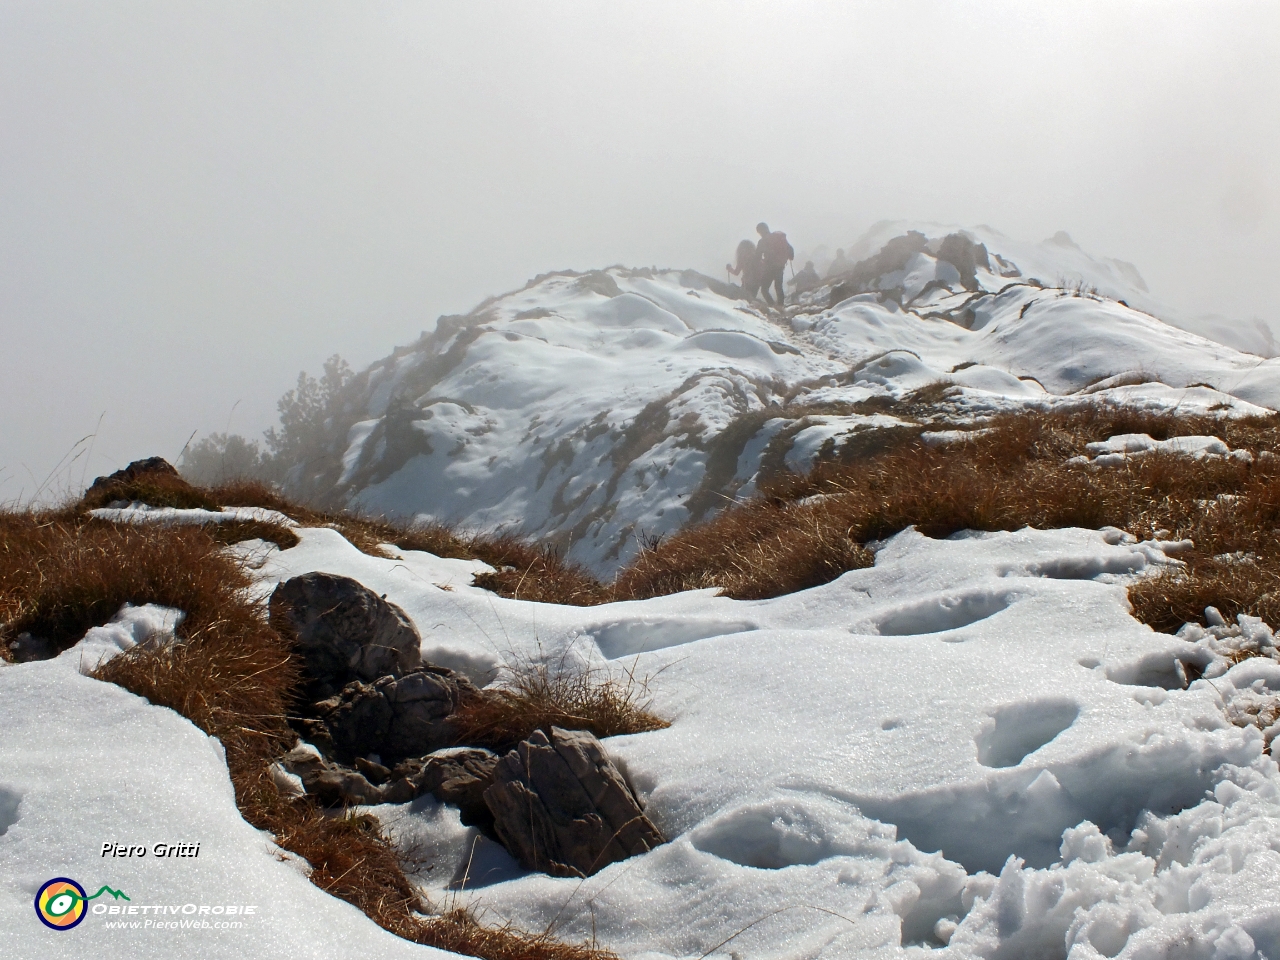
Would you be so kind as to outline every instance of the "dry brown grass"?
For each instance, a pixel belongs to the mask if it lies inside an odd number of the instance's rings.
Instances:
[[[508,927],[488,928],[462,909],[431,917],[406,875],[396,850],[372,816],[330,816],[308,798],[290,801],[278,795],[269,767],[295,740],[286,718],[298,690],[299,672],[288,641],[271,629],[262,610],[242,590],[250,581],[243,567],[223,551],[205,527],[135,526],[88,522],[65,510],[60,515],[0,514],[0,640],[10,640],[25,628],[68,646],[90,626],[107,621],[124,602],[164,604],[186,611],[175,642],[168,645],[137,647],[101,665],[93,675],[178,712],[223,743],[239,809],[249,823],[274,835],[279,845],[309,861],[312,881],[320,888],[357,906],[386,930],[414,941],[493,960],[608,960],[615,955],[590,945],[565,944],[548,934],[525,934]]]
[[[50,641],[58,651],[76,642],[88,628],[108,621],[126,601],[135,605],[150,602],[181,609],[187,613],[187,629],[198,629],[221,618],[223,611],[240,605],[239,591],[250,583],[240,567],[219,554],[219,545],[199,528],[116,525],[59,515],[0,514],[0,639],[10,642],[18,633],[27,632]]]
[[[256,520],[233,520],[208,524],[204,528],[212,539],[221,544],[234,544],[249,540],[258,539],[276,544],[282,550],[291,548],[299,543],[300,539],[294,531],[282,524]]]
[[[496,572],[476,575],[474,584],[511,598],[540,602],[583,606],[606,602],[610,596],[601,583],[582,567],[565,560],[560,551],[550,547],[540,547],[509,535],[491,538],[477,537],[468,542],[473,555],[496,568]]]
[[[157,471],[142,473],[135,479],[114,481],[88,493],[80,502],[81,509],[86,510],[102,507],[117,501],[138,501],[160,507],[217,509],[217,504],[205,490],[194,486],[178,475]]]
[[[502,688],[485,690],[485,697],[467,702],[452,717],[458,728],[457,743],[502,751],[512,748],[539,728],[550,736],[551,726],[590,731],[599,738],[662,729],[671,725],[651,711],[646,684],[631,674],[615,677],[589,670],[561,669],[538,663],[517,664],[511,679]]]
[[[1133,459],[1121,467],[1092,469],[1064,463],[1091,442],[1122,433],[1145,432],[1161,440],[1174,435],[1209,434],[1255,452],[1280,448],[1280,426],[1276,419],[1232,421],[1144,414],[1127,409],[1090,407],[1073,413],[1009,415],[992,421],[987,432],[942,449],[915,442],[853,464],[823,464],[804,476],[785,476],[766,488],[761,499],[729,508],[706,523],[682,531],[641,554],[619,574],[609,593],[616,599],[636,599],[688,589],[718,587],[727,595],[747,599],[769,597],[820,584],[872,561],[867,545],[913,525],[930,537],[945,537],[962,530],[1117,526],[1144,540],[1161,530],[1196,542],[1184,570],[1138,583],[1130,590],[1137,618],[1165,631],[1201,617],[1205,605],[1216,605],[1228,618],[1242,611],[1280,623],[1280,461],[1202,460],[1156,455]],[[1245,553],[1244,561],[1221,555]]]
[[[1089,442],[1124,433],[1147,433],[1158,439],[1191,434],[1218,435],[1234,448],[1280,453],[1280,420],[1189,417],[1091,403],[1069,412],[1033,412],[997,417],[970,440],[945,447],[928,447],[910,432],[862,451],[855,462],[824,463],[805,475],[784,474],[764,485],[762,496],[649,545],[607,585],[551,549],[508,536],[460,536],[441,526],[417,527],[380,519],[316,511],[284,499],[259,483],[230,484],[206,492],[220,504],[274,507],[307,525],[332,525],[362,550],[379,556],[384,542],[443,556],[483,559],[497,571],[476,577],[475,584],[512,598],[583,606],[709,587],[742,599],[770,597],[814,586],[874,562],[870,545],[912,524],[928,536],[944,537],[961,530],[1117,526],[1145,540],[1160,530],[1196,541],[1185,569],[1142,581],[1130,591],[1136,616],[1160,630],[1175,629],[1213,603],[1228,617],[1244,611],[1274,622],[1280,618],[1280,549],[1272,532],[1280,528],[1280,461],[1261,459],[1253,464],[1163,456],[1138,458],[1121,467],[1093,470],[1064,464]],[[1222,557],[1246,553],[1246,563]]]

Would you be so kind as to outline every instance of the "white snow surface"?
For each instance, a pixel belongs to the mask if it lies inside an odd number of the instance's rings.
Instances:
[[[767,958],[941,956],[970,957],[1263,957],[1280,953],[1280,772],[1263,747],[1276,732],[1280,669],[1270,628],[1255,619],[1158,635],[1129,616],[1124,584],[1175,564],[1183,543],[1141,542],[1112,529],[970,534],[935,541],[909,529],[880,545],[874,566],[791,596],[749,603],[698,592],[583,609],[506,600],[466,584],[462,564],[407,550],[385,559],[360,553],[331,528],[300,528],[301,544],[285,551],[257,542],[230,548],[256,565],[262,597],[286,578],[317,569],[350,576],[403,607],[423,635],[423,656],[487,683],[521,660],[647,676],[654,708],[673,721],[664,731],[608,739],[605,745],[670,843],[579,882],[525,873],[497,846],[460,824],[456,811],[430,799],[374,809],[394,836],[431,856],[416,875],[430,899],[469,902],[488,919],[578,940],[592,935],[627,958],[694,958],[733,937],[712,955]],[[4,957],[81,955],[82,943],[119,942],[130,956],[317,956],[341,942],[343,954],[432,955],[388,936],[349,907],[315,890],[266,838],[239,821],[218,746],[177,715],[79,674],[80,654],[163,640],[177,614],[157,608],[130,608],[55,661],[0,667],[0,873],[8,879],[0,937]],[[29,903],[39,883],[54,875],[125,889],[135,902],[258,902],[263,918],[248,931],[208,931],[184,937],[102,930],[97,916],[65,935],[45,932]],[[99,845],[107,842],[203,841],[198,861],[99,859]],[[1243,648],[1262,654],[1233,666],[1227,658]]]
[[[1205,957],[1274,955],[1280,944],[1280,907],[1267,892],[1280,869],[1280,772],[1264,752],[1264,733],[1250,721],[1280,690],[1280,666],[1269,654],[1231,667],[1225,657],[1245,645],[1273,655],[1274,639],[1258,620],[1172,637],[1155,633],[1129,616],[1123,583],[1174,564],[1182,543],[1134,542],[1116,530],[1028,530],[931,540],[909,529],[882,545],[874,567],[788,597],[746,603],[699,592],[587,609],[512,602],[466,586],[441,591],[415,570],[411,551],[400,561],[363,556],[326,530],[302,530],[303,544],[267,557],[264,585],[317,567],[352,576],[403,606],[424,634],[423,654],[485,680],[521,659],[648,676],[655,707],[674,721],[668,730],[610,739],[606,745],[671,843],[579,882],[525,874],[500,850],[431,799],[375,809],[396,835],[437,854],[420,881],[437,899],[448,889],[492,918],[539,930],[552,922],[569,939],[594,935],[627,958],[693,958],[754,923],[715,955],[769,958],[895,956],[927,947],[959,957],[1163,956],[1183,942]],[[1188,664],[1207,677],[1180,689]]]
[[[238,521],[255,521],[293,527],[298,526],[297,522],[279,511],[260,507],[224,507],[217,511],[195,508],[156,507],[140,502],[134,502],[124,506],[112,506],[90,510],[89,514],[96,519],[114,522],[135,523],[157,523],[177,525],[197,525]]]
[[[305,878],[304,865],[240,818],[221,745],[174,712],[153,705],[119,687],[82,675],[105,657],[140,642],[166,642],[178,612],[147,606],[124,609],[109,625],[92,629],[81,643],[52,660],[0,667],[0,956],[10,960],[77,960],[86,956],[207,960],[324,958],[364,956],[426,958],[451,955],[411,944],[383,931],[353,907],[322,892]],[[139,909],[134,915],[87,915],[73,930],[49,931],[38,920],[32,903],[42,883],[58,876],[77,880],[90,895],[106,884],[130,897],[126,902],[104,894],[88,905]],[[198,857],[181,859],[153,855],[155,844],[200,843]],[[102,845],[110,843],[146,847],[147,856],[102,857]],[[241,928],[163,929],[156,923],[243,923]],[[257,907],[253,915],[227,916],[227,905]],[[121,921],[138,927],[110,928]]]
[[[732,288],[691,271],[610,270],[539,277],[524,289],[488,301],[465,317],[442,317],[435,330],[360,374],[331,426],[330,445],[292,472],[297,491],[372,512],[510,531],[559,543],[571,558],[607,576],[634,555],[643,536],[670,533],[755,490],[762,473],[802,469],[877,430],[911,428],[917,419],[860,403],[901,399],[933,383],[951,388],[944,400],[947,426],[1004,411],[1110,401],[1188,413],[1257,414],[1280,405],[1280,361],[1242,352],[1164,322],[1132,265],[1091,258],[1067,239],[1022,245],[986,228],[963,232],[990,253],[967,289],[954,266],[935,257],[950,228],[890,223],[873,232],[860,256],[915,227],[928,234],[930,244],[903,269],[872,279],[870,288],[831,305],[832,286],[807,295],[783,316],[734,297]]]

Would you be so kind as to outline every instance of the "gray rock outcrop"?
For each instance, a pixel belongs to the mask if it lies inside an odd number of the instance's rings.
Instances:
[[[384,763],[394,764],[407,757],[419,757],[455,743],[456,729],[448,717],[463,703],[482,694],[468,679],[442,667],[427,666],[400,676],[385,675],[370,683],[355,681],[346,685],[339,694],[314,704],[314,712],[327,729],[336,756],[344,762],[376,753]]]
[[[321,803],[327,806],[362,804],[372,805],[384,802],[384,788],[374,785],[362,774],[324,759],[313,747],[304,744],[294,748],[280,760],[280,764],[286,771],[299,777],[307,794],[314,796]]]
[[[553,728],[551,739],[539,730],[496,763],[493,784],[483,794],[494,819],[494,830],[508,850],[525,868],[562,876],[590,876],[610,863],[647,851],[666,841],[643,813],[634,794],[595,736],[588,732]]]
[[[461,823],[476,827],[495,839],[492,814],[484,800],[484,792],[493,783],[494,771],[499,759],[497,754],[482,748],[457,748],[442,751],[422,758],[406,761],[396,768],[395,774],[403,779],[388,786],[387,802],[403,802],[395,799],[412,791],[413,798],[430,792],[437,800],[459,807]]]
[[[324,758],[311,744],[300,744],[279,760],[281,767],[301,780],[304,791],[326,806],[340,806],[356,804],[407,803],[429,792],[441,801],[458,807],[463,825],[476,826],[494,839],[493,819],[482,794],[493,783],[493,771],[499,759],[496,754],[481,748],[458,748],[404,761],[391,770],[358,757],[354,769]]]
[[[277,585],[269,604],[272,625],[287,636],[296,637],[312,699],[323,699],[336,693],[355,680],[369,683],[387,676],[397,678],[420,667],[420,636],[404,611],[351,578],[318,572],[296,577]]]

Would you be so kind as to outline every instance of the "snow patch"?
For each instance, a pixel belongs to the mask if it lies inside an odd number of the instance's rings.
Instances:
[[[606,659],[614,659],[686,644],[709,638],[742,633],[759,629],[756,625],[748,621],[724,621],[693,619],[643,619],[639,620],[617,621],[586,629]]]
[[[976,738],[978,763],[988,767],[1003,768],[1018,765],[1029,755],[1051,741],[1070,726],[1080,714],[1080,707],[1073,702],[1048,700],[1030,700],[1003,706],[992,711],[992,718]]]

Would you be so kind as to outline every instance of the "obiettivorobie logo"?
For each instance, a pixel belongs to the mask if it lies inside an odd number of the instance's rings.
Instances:
[[[130,899],[125,893],[104,885],[93,895],[86,895],[85,889],[77,882],[69,878],[59,877],[48,880],[42,885],[36,895],[34,904],[37,915],[43,924],[52,929],[61,931],[73,928],[82,921],[87,911],[87,902],[109,892],[114,899]]]

